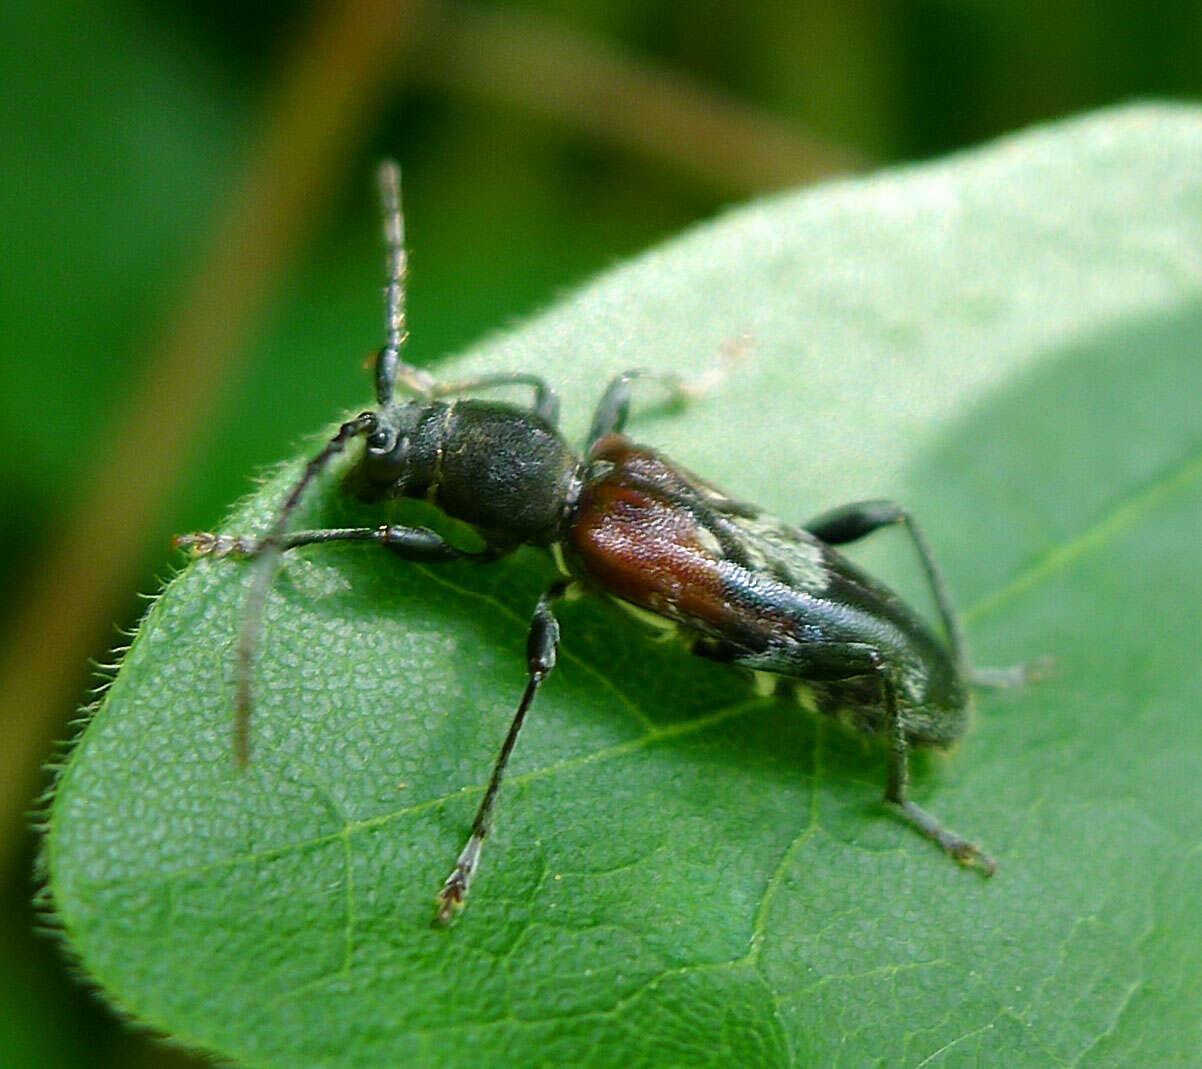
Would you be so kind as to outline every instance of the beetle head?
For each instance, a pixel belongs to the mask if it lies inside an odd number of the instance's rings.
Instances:
[[[382,405],[375,413],[375,426],[367,435],[363,457],[350,476],[350,487],[357,496],[368,501],[391,497],[423,497],[433,480],[440,450],[446,404],[419,399]]]

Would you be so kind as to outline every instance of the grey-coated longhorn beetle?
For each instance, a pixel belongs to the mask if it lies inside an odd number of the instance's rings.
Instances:
[[[493,822],[495,805],[507,764],[534,696],[556,663],[559,629],[552,606],[575,583],[677,626],[700,657],[800,680],[818,709],[888,743],[887,805],[956,859],[990,876],[996,865],[976,845],[945,827],[906,796],[910,747],[949,744],[965,730],[968,681],[999,685],[1026,679],[1023,668],[971,675],[959,623],[925,538],[906,509],[884,500],[839,507],[798,528],[722,493],[622,434],[636,383],[651,381],[681,399],[690,388],[676,376],[634,370],[618,376],[602,394],[581,459],[557,432],[559,399],[542,379],[532,374],[499,374],[442,383],[404,362],[406,257],[397,165],[387,160],[379,173],[388,261],[386,342],[375,363],[376,407],[347,421],[307,466],[263,536],[250,538],[197,532],[175,539],[197,555],[252,557],[255,567],[238,642],[236,752],[239,764],[248,761],[252,666],[267,597],[284,553],[300,546],[334,542],[374,542],[410,561],[494,560],[524,544],[550,550],[564,574],[537,601],[528,637],[526,686],[460,856],[438,895],[438,922],[449,923],[463,906]],[[364,448],[347,482],[361,499],[422,498],[478,530],[486,548],[478,553],[460,550],[426,527],[396,525],[288,532],[288,521],[316,476],[360,437]],[[940,641],[904,602],[833,549],[895,523],[908,530],[930,583],[945,635]],[[449,397],[504,384],[531,388],[529,407]]]

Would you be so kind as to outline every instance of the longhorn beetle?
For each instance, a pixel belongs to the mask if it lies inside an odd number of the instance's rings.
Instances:
[[[910,747],[951,744],[965,729],[968,681],[1004,686],[1028,677],[1022,667],[971,675],[959,622],[925,538],[909,512],[888,500],[862,502],[835,509],[798,528],[728,496],[623,434],[636,384],[653,383],[680,400],[691,392],[680,377],[633,369],[611,381],[595,411],[583,458],[576,455],[558,432],[559,398],[544,380],[530,373],[504,373],[442,383],[404,361],[406,255],[398,165],[388,160],[378,170],[387,255],[386,342],[375,361],[376,407],[346,421],[303,471],[263,536],[245,537],[200,532],[176,537],[175,544],[198,555],[248,557],[254,564],[237,644],[236,757],[242,766],[248,761],[252,668],[265,605],[284,553],[301,546],[337,542],[373,542],[410,561],[494,560],[525,544],[551,551],[562,574],[537,601],[527,639],[527,682],[461,854],[438,895],[437,922],[448,924],[463,907],[490,831],[503,775],[533,699],[556,662],[560,631],[552,608],[572,585],[580,585],[677,627],[700,657],[802,681],[815,707],[887,742],[886,803],[895,813],[962,863],[992,875],[996,862],[907,797]],[[358,438],[365,442],[346,484],[363,501],[422,497],[478,531],[485,549],[461,551],[429,528],[402,525],[289,531],[289,521],[314,479]],[[893,524],[907,529],[931,587],[944,633],[942,641],[899,598],[833,549]],[[527,407],[450,397],[504,384],[528,387],[533,395]]]

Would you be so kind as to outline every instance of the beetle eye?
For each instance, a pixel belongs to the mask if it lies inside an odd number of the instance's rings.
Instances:
[[[390,436],[387,430],[383,428],[378,428],[368,437],[367,442],[368,448],[374,452],[384,452],[388,450],[390,443]]]

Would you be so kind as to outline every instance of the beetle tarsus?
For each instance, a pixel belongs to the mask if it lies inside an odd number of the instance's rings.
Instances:
[[[431,926],[438,928],[450,927],[453,923],[464,906],[464,900],[466,896],[466,890],[460,881],[455,879],[457,872],[447,882],[437,896],[439,907]]]
[[[997,865],[994,859],[985,853],[975,844],[942,825],[929,813],[910,800],[898,801],[886,798],[886,805],[903,820],[934,842],[955,860],[966,867],[976,868],[984,877],[991,877],[996,871]]]
[[[434,922],[436,927],[445,927],[452,924],[464,907],[473,877],[477,867],[483,843],[483,835],[473,832],[458,859],[454,868],[437,895],[439,906]]]
[[[994,689],[1005,689],[1018,688],[1047,679],[1055,673],[1055,659],[1046,656],[1034,660],[1004,667],[973,668],[969,673],[968,679],[971,684],[980,687]]]
[[[172,540],[172,548],[189,551],[195,557],[207,556],[216,558],[233,557],[247,558],[255,556],[261,547],[261,541],[252,537],[226,535],[200,531],[176,536]]]

